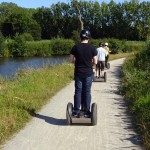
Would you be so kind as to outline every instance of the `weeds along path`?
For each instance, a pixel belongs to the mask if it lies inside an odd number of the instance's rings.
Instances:
[[[118,59],[110,62],[111,68],[108,70],[106,70],[108,79],[106,83],[104,82],[93,82],[92,91],[92,102],[96,102],[98,106],[98,121],[97,126],[80,125],[76,125],[68,126],[66,123],[66,108],[68,101],[73,103],[74,87],[74,81],[73,81],[54,96],[48,104],[42,108],[40,112],[28,123],[24,129],[23,129],[4,145],[2,149],[5,150],[141,150],[140,143],[138,136],[134,131],[133,126],[131,122],[132,117],[127,113],[127,107],[122,97],[119,93],[118,88],[120,84],[120,74],[121,66],[124,60],[125,59]]]

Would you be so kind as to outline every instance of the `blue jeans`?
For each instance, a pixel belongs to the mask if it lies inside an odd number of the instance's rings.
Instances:
[[[82,108],[85,112],[90,110],[91,98],[91,88],[92,84],[93,76],[94,75],[87,77],[80,78],[82,77],[75,76],[75,88],[74,103],[74,108],[76,111],[80,111],[80,107],[82,104]]]

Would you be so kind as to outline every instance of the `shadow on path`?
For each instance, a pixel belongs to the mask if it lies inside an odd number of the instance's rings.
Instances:
[[[118,98],[115,98],[114,100],[114,104],[117,105],[120,113],[115,115],[115,117],[119,117],[124,123],[125,124],[124,128],[127,132],[128,133],[129,133],[129,137],[124,136],[123,140],[122,138],[121,140],[127,141],[125,140],[129,141],[135,145],[137,145],[141,147],[141,150],[143,149],[143,143],[140,136],[137,132],[137,130],[135,124],[134,118],[130,112],[129,113],[128,107],[128,103],[122,99]],[[136,133],[130,133],[131,132],[133,131]]]
[[[60,126],[68,126],[67,121],[66,119],[59,119],[48,116],[42,115],[34,112],[36,111],[33,109],[29,110],[28,108],[27,112],[32,116],[36,118],[37,118],[41,119],[50,124]],[[91,123],[72,123],[71,126],[91,126]]]
[[[34,109],[26,109],[27,112],[32,116],[36,118],[38,118],[44,120],[46,120],[44,121],[50,124],[61,126],[66,126],[67,124],[66,119],[59,119],[47,116],[36,113]]]
[[[50,124],[61,126],[66,126],[67,124],[66,119],[59,119],[47,116],[46,116],[39,114],[35,114],[34,118],[35,117],[43,120],[46,120],[44,121]]]

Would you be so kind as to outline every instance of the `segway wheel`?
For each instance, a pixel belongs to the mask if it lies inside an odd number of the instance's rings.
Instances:
[[[91,122],[92,126],[95,126],[97,123],[97,104],[95,103],[93,103],[91,107]]]
[[[107,63],[107,69],[110,69],[110,63]]]
[[[67,124],[70,125],[72,124],[72,119],[71,118],[73,110],[73,104],[72,103],[68,103],[67,105],[66,114]]]
[[[107,74],[108,73],[104,72],[104,82],[107,82]]]

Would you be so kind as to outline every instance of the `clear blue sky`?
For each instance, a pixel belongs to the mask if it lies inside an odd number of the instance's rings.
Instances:
[[[44,6],[45,7],[49,7],[53,4],[55,4],[59,2],[70,3],[70,0],[0,0],[0,3],[5,2],[12,2],[16,4],[21,7],[30,8],[36,8]],[[111,0],[90,0],[93,1],[98,1],[100,3],[103,1],[107,2],[108,4],[110,1]],[[116,3],[121,2],[121,3],[124,2],[124,0],[114,0]],[[139,0],[141,2],[145,0]],[[131,0],[126,0],[126,1],[130,1]],[[148,1],[150,0],[146,0],[144,1]],[[87,1],[89,0],[85,0]]]

